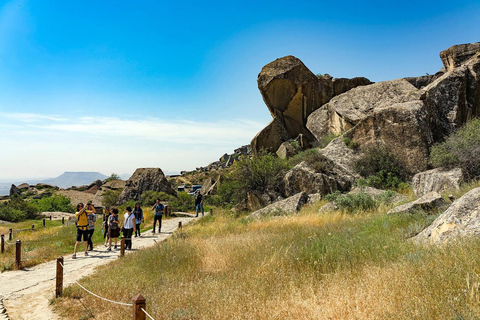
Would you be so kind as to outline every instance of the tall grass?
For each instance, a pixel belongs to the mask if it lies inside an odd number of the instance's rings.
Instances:
[[[479,280],[480,244],[479,240],[466,240],[442,247],[425,247],[416,245],[408,239],[429,224],[433,218],[424,214],[408,215],[385,215],[386,207],[355,215],[338,212],[317,214],[318,206],[303,209],[297,216],[269,218],[255,221],[245,218],[235,218],[227,212],[206,217],[153,249],[136,252],[107,266],[100,267],[94,275],[82,280],[84,285],[95,292],[113,300],[128,302],[139,293],[146,297],[148,312],[156,319],[452,319],[463,319],[480,317],[478,284]],[[93,317],[100,319],[129,319],[132,308],[114,306],[89,295],[74,285],[67,289],[65,297],[55,300],[55,308],[66,320]]]

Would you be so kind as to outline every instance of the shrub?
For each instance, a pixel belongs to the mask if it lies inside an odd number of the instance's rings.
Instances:
[[[452,134],[442,143],[433,146],[431,150],[430,159],[430,163],[435,167],[443,167],[450,169],[457,167],[461,168],[467,179],[473,179],[476,177],[480,176],[480,153],[480,119],[473,119],[465,124],[465,125],[456,132]]]
[[[121,179],[119,175],[115,173],[113,173],[104,181],[108,182],[114,180],[119,180]]]
[[[371,186],[376,188],[385,189],[396,189],[403,188],[404,182],[408,179],[409,173],[405,165],[383,145],[376,144],[370,146],[365,149],[363,155],[359,158],[355,164],[355,169],[364,179],[359,179],[358,184]]]
[[[17,222],[30,219],[34,219],[39,217],[38,213],[38,209],[33,205],[19,198],[13,198],[8,202],[0,205],[0,220],[10,221],[11,222]]]
[[[170,200],[168,204],[172,209],[174,211],[188,211],[193,209],[194,207],[194,196],[190,195],[189,194],[184,192],[179,192],[177,198],[173,197],[174,198]]]
[[[365,211],[370,210],[377,208],[380,204],[387,203],[391,203],[391,199],[397,195],[394,191],[389,190],[380,195],[374,197],[364,192],[355,193],[341,194],[338,190],[326,196],[325,199],[330,202],[334,202],[339,209],[344,210],[350,213],[357,213],[361,211]]]
[[[57,195],[57,194],[50,197],[45,197],[41,199],[35,199],[31,201],[31,204],[35,206],[41,212],[55,211],[68,212],[74,212],[75,208],[73,207],[69,198],[62,195]]]
[[[175,199],[175,197],[164,192],[160,192],[149,190],[141,194],[140,199],[141,204],[144,205],[149,206],[153,206],[155,203],[156,199],[160,199],[162,201],[167,201],[169,202]]]
[[[319,172],[326,173],[330,171],[333,167],[333,163],[322,154],[316,149],[309,149],[300,153],[289,160],[288,165],[291,168],[304,160],[308,165],[310,167],[316,171],[314,172]]]
[[[329,135],[324,136],[317,141],[312,144],[313,147],[322,149],[326,147],[332,140],[339,136],[338,134],[332,133],[327,134]]]
[[[120,190],[108,190],[102,194],[102,204],[105,206],[111,207],[116,205],[118,201],[119,196],[121,192]]]

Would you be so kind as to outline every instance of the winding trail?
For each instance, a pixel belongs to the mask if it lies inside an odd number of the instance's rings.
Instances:
[[[43,320],[60,320],[61,318],[54,313],[49,306],[49,300],[55,296],[56,261],[51,261],[33,267],[15,271],[4,272],[0,274],[0,320],[6,319]],[[85,257],[81,248],[76,259],[72,259],[72,254],[64,257],[64,267],[69,272],[64,272],[64,287],[74,283],[74,280],[78,280],[85,276],[92,274],[97,266],[103,265],[115,260],[120,256],[120,250],[107,251],[103,245],[99,245],[89,252],[89,256]],[[141,237],[133,238],[133,250],[124,252],[127,254],[142,249],[150,247],[161,241],[165,240],[173,234],[178,228],[179,222],[185,225],[198,219],[193,216],[179,217],[162,221],[162,234],[152,234],[152,230],[142,233]],[[6,312],[2,313],[5,307]]]

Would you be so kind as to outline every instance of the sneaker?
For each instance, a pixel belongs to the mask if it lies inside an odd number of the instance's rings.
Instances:
[[[115,244],[114,249],[117,249],[117,245],[116,246]]]
[[[73,254],[72,257],[72,259],[76,259],[76,254]]]
[[[137,237],[137,235],[133,236],[136,237]]]
[[[88,256],[88,252],[85,252],[84,255],[87,256]]]
[[[107,243],[104,243],[104,246],[107,247],[108,247]]]
[[[93,249],[94,248],[89,248],[88,251],[92,251]]]
[[[107,251],[111,251],[112,250],[110,246],[109,248],[108,246]]]

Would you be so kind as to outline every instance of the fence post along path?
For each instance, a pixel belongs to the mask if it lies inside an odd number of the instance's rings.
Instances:
[[[56,274],[57,260],[48,262],[21,270],[3,272],[0,277],[0,300],[2,299],[8,315],[13,319],[61,320],[59,316],[52,312],[49,300],[55,295],[56,287]],[[77,253],[77,259],[72,259],[70,253],[64,257],[63,267],[63,287],[71,285],[85,277],[92,274],[97,266],[106,264],[119,258],[120,250],[107,251],[102,244],[95,247],[86,257]],[[159,242],[166,239],[177,230],[180,221],[184,226],[197,219],[192,216],[188,216],[162,220],[162,234],[152,234],[151,230],[142,232],[142,237],[133,238],[132,250],[124,253],[129,254],[137,250],[154,246]],[[106,292],[94,292],[100,296],[104,296]],[[147,315],[147,319],[152,319]]]

